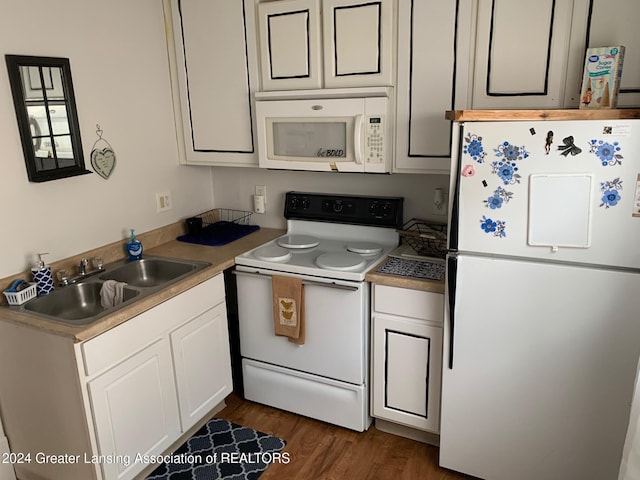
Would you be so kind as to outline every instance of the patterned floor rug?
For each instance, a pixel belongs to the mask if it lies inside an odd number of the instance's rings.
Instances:
[[[146,480],[253,480],[258,478],[271,463],[288,463],[288,453],[280,453],[287,443],[282,439],[220,419],[213,419],[206,424],[179,448],[169,456],[170,461],[161,465],[148,476]]]

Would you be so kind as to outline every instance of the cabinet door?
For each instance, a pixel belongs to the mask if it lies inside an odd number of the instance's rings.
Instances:
[[[556,108],[563,106],[564,98],[565,80],[571,31],[573,0],[541,0],[534,2],[527,0],[478,0],[476,48],[473,96],[473,108]]]
[[[186,431],[226,397],[232,391],[232,384],[229,339],[225,304],[224,302],[197,317],[170,334],[174,361],[182,430]]]
[[[442,343],[442,328],[421,321],[375,313],[373,320],[373,391],[372,396],[373,416],[427,431],[438,433],[439,427],[440,388]]]
[[[320,9],[319,0],[287,0],[276,2],[259,4],[258,10],[260,33],[262,90],[315,89],[322,87],[322,77],[320,33]]]
[[[620,90],[618,98],[618,107],[635,107],[640,106],[640,56],[636,55],[640,47],[640,30],[637,26],[637,20],[640,16],[640,2],[625,0],[575,0],[574,7],[574,18],[572,30],[566,85],[565,107],[578,107],[585,60],[585,48],[592,47],[622,45],[626,47]]]
[[[325,88],[357,86],[393,85],[393,60],[392,56],[395,31],[394,27],[395,15],[393,0],[324,0],[322,5],[324,70]]]
[[[458,49],[456,45],[456,30],[459,4],[455,2],[442,2],[431,0],[400,0],[398,10],[398,53],[396,153],[394,167],[395,172],[418,173],[433,172],[448,173],[450,168],[451,122],[445,119],[444,112],[454,109],[455,66],[458,61]]]
[[[255,40],[255,0],[168,0],[171,6],[174,47],[169,51],[173,70],[174,89],[179,100],[176,110],[178,128],[183,131],[185,162],[189,164],[245,166],[257,166],[257,157],[254,144],[253,95],[257,87],[257,48]]]
[[[180,434],[180,425],[169,343],[165,336],[88,383],[89,396],[93,413],[99,454],[115,458],[121,456],[132,460],[128,466],[125,462],[100,462],[105,480],[120,479],[131,479],[147,465],[143,462],[133,463],[136,454],[149,455],[162,454]]]

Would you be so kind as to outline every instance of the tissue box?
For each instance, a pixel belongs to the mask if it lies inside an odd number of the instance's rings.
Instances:
[[[619,91],[625,50],[624,46],[617,46],[587,48],[580,101],[580,109],[598,109],[615,108]]]

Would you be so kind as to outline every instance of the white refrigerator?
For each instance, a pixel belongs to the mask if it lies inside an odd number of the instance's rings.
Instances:
[[[440,456],[441,466],[489,480],[616,480],[620,466],[640,349],[640,120],[531,121],[454,121],[454,152],[452,161],[446,318],[444,332]]]

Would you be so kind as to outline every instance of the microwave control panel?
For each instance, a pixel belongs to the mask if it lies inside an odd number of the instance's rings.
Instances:
[[[370,164],[383,163],[384,161],[384,141],[385,133],[384,116],[380,115],[366,116],[365,135],[365,162]]]

